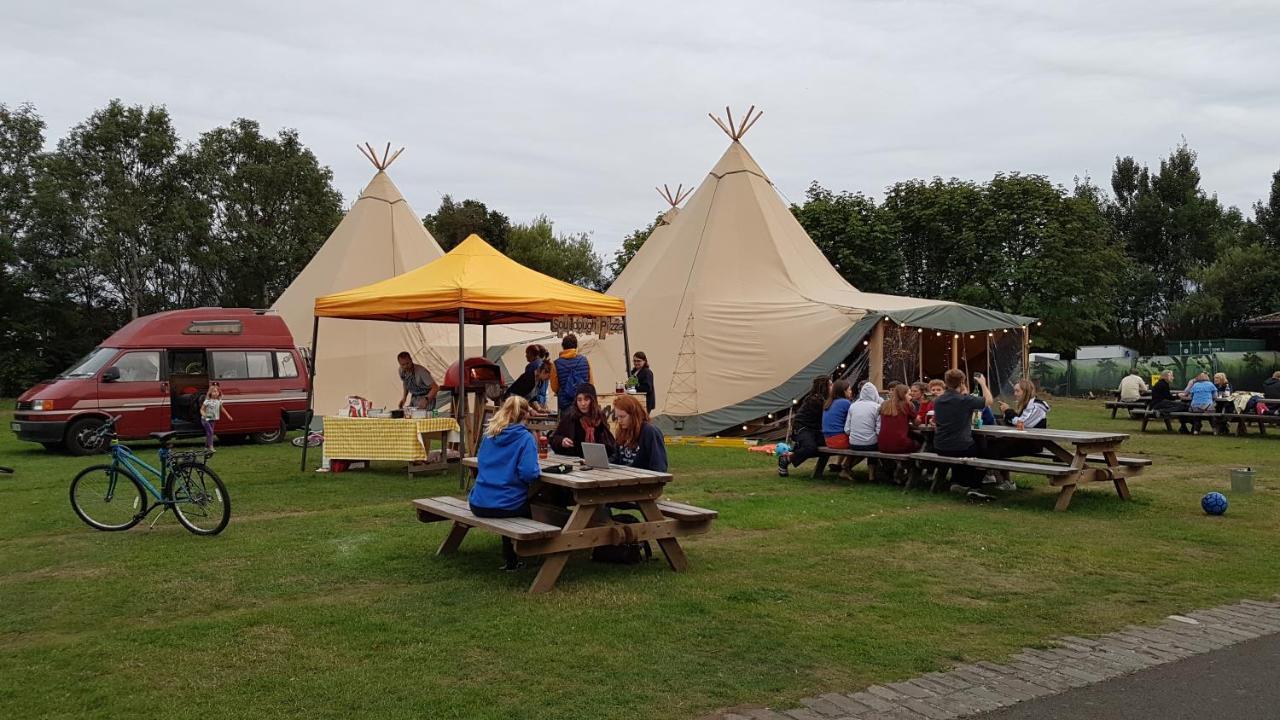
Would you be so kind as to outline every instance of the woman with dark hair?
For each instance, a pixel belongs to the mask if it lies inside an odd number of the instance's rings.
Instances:
[[[831,385],[830,392],[825,402],[822,417],[822,431],[826,447],[849,450],[849,438],[845,430],[846,421],[852,404],[853,388],[847,380],[838,380]],[[851,480],[849,472],[853,465],[853,458],[845,455],[841,462],[840,478]]]
[[[651,414],[656,406],[656,397],[654,385],[654,378],[645,353],[637,350],[633,355],[633,366],[628,376],[636,379],[636,392],[646,394],[646,410]]]
[[[649,421],[648,413],[638,400],[629,395],[621,395],[614,401],[613,408],[618,427],[617,446],[615,451],[611,452],[611,463],[634,468],[666,473],[668,467],[663,433]]]
[[[792,433],[793,451],[778,456],[778,476],[787,476],[789,467],[793,466],[797,467],[808,459],[816,457],[824,443],[822,431],[822,418],[825,401],[830,393],[831,381],[828,376],[822,376],[814,379],[810,390],[800,402],[793,416],[794,425]]]
[[[578,386],[571,405],[567,412],[563,411],[557,428],[550,438],[551,450],[562,455],[582,456],[582,443],[586,442],[604,444],[610,453],[614,451],[616,443],[603,412],[600,407],[594,386],[585,383]]]

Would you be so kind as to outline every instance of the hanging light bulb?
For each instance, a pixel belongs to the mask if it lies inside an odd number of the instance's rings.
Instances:
[[[923,328],[917,328],[917,332],[920,333],[924,332],[923,331]]]
[[[940,336],[939,337],[942,335],[941,331],[936,331],[936,336]]]
[[[975,339],[975,335],[974,334],[970,334],[969,337],[969,339]]]
[[[775,416],[771,413],[770,412],[767,416],[768,419],[772,420],[774,417]]]
[[[1038,327],[1042,326],[1043,323],[1041,321],[1037,321],[1036,324],[1037,328]]]
[[[868,340],[864,340],[863,342],[864,346],[870,345]]]
[[[954,339],[960,339],[961,335],[957,333],[957,334],[954,335]]]

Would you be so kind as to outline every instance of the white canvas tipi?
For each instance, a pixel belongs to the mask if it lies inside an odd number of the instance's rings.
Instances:
[[[368,146],[360,149],[378,170],[334,231],[271,308],[284,318],[298,346],[308,346],[312,340],[314,298],[391,278],[441,257],[444,253],[385,171],[401,153],[379,155]],[[394,407],[402,392],[397,373],[396,356],[400,351],[411,351],[417,361],[439,374],[448,363],[436,354],[438,347],[447,344],[451,333],[456,348],[456,327],[401,323],[325,319],[318,350],[314,405],[317,415],[331,414],[344,407],[347,395],[361,395],[379,406]]]

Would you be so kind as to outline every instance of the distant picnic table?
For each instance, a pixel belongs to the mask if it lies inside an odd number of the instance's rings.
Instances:
[[[474,527],[512,538],[518,556],[543,556],[542,564],[530,588],[531,594],[551,591],[572,552],[602,546],[655,540],[673,571],[684,571],[689,564],[678,537],[709,532],[711,523],[719,514],[715,511],[660,499],[672,474],[619,466],[602,469],[578,468],[579,458],[552,455],[539,461],[544,471],[530,494],[534,518],[492,519],[473,516],[466,500],[453,497],[426,498],[412,501],[421,522],[452,521],[452,529],[437,551],[438,556],[455,552],[469,530]],[[643,517],[639,522],[623,523],[613,520],[610,505],[637,509]],[[573,504],[567,508],[553,500],[549,488],[562,488],[571,494]],[[560,465],[574,466],[573,471],[564,474],[545,471]],[[462,461],[467,468],[477,468],[477,458],[469,457]]]
[[[972,432],[980,442],[987,439],[1018,439],[1024,451],[1018,456],[1032,459],[965,457],[945,457],[930,450],[935,427],[923,426],[918,428],[926,439],[925,448],[920,452],[899,455],[870,451],[822,449],[814,475],[820,476],[829,456],[853,456],[873,462],[891,461],[905,463],[911,472],[910,486],[922,469],[959,465],[994,471],[1006,478],[1012,473],[1045,475],[1052,486],[1060,488],[1054,510],[1066,511],[1077,487],[1090,482],[1111,482],[1122,500],[1131,499],[1126,479],[1138,474],[1152,462],[1144,458],[1120,457],[1117,452],[1121,444],[1129,438],[1127,433],[1042,429],[1019,430],[1005,426],[985,426]],[[937,490],[941,473],[936,473],[933,490]]]

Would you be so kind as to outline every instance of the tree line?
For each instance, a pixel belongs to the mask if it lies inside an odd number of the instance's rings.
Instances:
[[[278,297],[341,220],[345,201],[333,185],[333,177],[291,129],[265,134],[258,123],[243,118],[184,143],[165,109],[112,102],[88,116],[46,151],[45,123],[32,106],[0,107],[0,396],[12,394],[61,370],[131,318],[168,309],[204,305],[267,307]],[[984,182],[955,179],[907,180],[890,186],[880,201],[861,192],[834,191],[814,182],[792,211],[828,259],[850,283],[865,291],[944,299],[1043,318],[1033,337],[1036,349],[1070,352],[1079,344],[1120,343],[1150,354],[1162,352],[1165,339],[1245,334],[1244,319],[1280,309],[1280,170],[1248,216],[1202,189],[1194,152],[1184,143],[1151,168],[1130,157],[1117,157],[1107,189],[1079,178],[1070,189],[1033,174],[1001,173]],[[604,290],[642,246],[658,219],[626,236],[608,264],[593,249],[590,233],[559,233],[546,215],[521,224],[480,201],[446,196],[422,221],[446,251],[475,231],[510,257],[534,269],[578,285]]]
[[[184,143],[164,107],[129,106],[117,100],[92,113],[46,151],[46,124],[33,106],[0,107],[0,396],[10,396],[58,372],[132,318],[165,310],[205,305],[264,308],[274,302],[342,219],[345,201],[333,184],[333,176],[290,128],[269,135],[254,120],[240,119]],[[500,250],[528,266],[575,284],[601,288],[607,285],[603,260],[594,252],[589,234],[560,234],[546,215],[520,224],[472,199],[459,203],[446,194],[439,209],[423,220],[447,251],[475,230]]]

